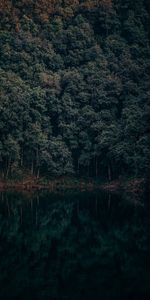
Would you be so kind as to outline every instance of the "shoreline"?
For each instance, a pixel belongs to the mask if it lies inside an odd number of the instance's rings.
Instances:
[[[0,192],[13,190],[22,191],[45,190],[53,191],[62,190],[66,190],[77,189],[81,191],[91,191],[97,189],[106,190],[104,191],[113,192],[122,192],[124,191],[136,194],[142,193],[144,190],[144,182],[145,182],[144,178],[124,179],[114,180],[109,182],[101,183],[97,183],[97,181],[91,180],[80,179],[80,180],[76,178],[74,179],[63,178],[50,180],[45,180],[44,178],[40,178],[38,179],[34,177],[29,177],[31,178],[27,178],[20,181],[8,180],[4,180],[0,179]]]

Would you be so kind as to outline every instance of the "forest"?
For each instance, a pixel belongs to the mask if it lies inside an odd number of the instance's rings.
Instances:
[[[28,172],[37,177],[42,176],[56,177],[63,176],[82,176],[96,178],[105,178],[110,180],[124,176],[145,177],[150,171],[150,100],[149,93],[150,79],[149,64],[150,51],[149,47],[150,27],[149,17],[150,5],[150,0],[37,0],[0,0],[0,18],[1,22],[0,37],[0,50],[1,54],[0,69],[0,175],[6,178],[13,175],[20,176],[24,172]]]

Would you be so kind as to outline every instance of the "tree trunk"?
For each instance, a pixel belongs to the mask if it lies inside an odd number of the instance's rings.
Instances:
[[[32,159],[31,168],[31,175],[33,175],[34,169],[34,164]]]
[[[79,158],[78,160],[77,167],[77,172],[79,176],[80,169]]]
[[[97,157],[95,157],[95,175],[97,179],[98,174],[98,170]]]
[[[39,178],[40,168],[40,167],[39,164],[40,166],[39,160],[40,162],[39,157],[39,150],[37,147],[36,152],[36,160],[37,174],[37,178]]]
[[[37,173],[37,178],[39,178],[40,171],[38,166]]]
[[[108,164],[108,180],[111,181],[112,180],[111,169],[110,164]]]
[[[9,173],[11,165],[11,157],[10,157],[7,162],[7,167],[6,174],[6,178],[8,178]]]
[[[90,163],[88,163],[88,177],[90,177]]]
[[[23,147],[21,151],[20,162],[20,166],[23,167]]]

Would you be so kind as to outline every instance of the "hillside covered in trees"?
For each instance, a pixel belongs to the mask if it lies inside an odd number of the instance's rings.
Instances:
[[[103,177],[110,179],[123,175],[143,176],[150,168],[150,134],[149,69],[149,16],[150,4],[149,0],[34,0],[0,0],[0,9],[1,29],[0,34],[1,48],[0,83],[1,87],[0,96],[0,164],[1,175],[8,176],[12,174],[20,174],[26,170],[37,176],[42,175],[57,176],[73,174],[82,176]]]

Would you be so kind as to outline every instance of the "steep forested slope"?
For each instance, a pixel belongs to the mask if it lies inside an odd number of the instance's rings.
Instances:
[[[122,174],[144,175],[150,168],[150,131],[149,74],[148,70],[149,60],[149,14],[150,4],[148,0],[87,0],[83,1],[75,0],[36,0],[0,0],[0,7],[1,29],[0,33],[1,47],[1,71],[0,130],[0,171],[6,175],[28,169],[35,174],[48,174],[54,176],[69,174],[97,176],[107,176],[111,179]]]

